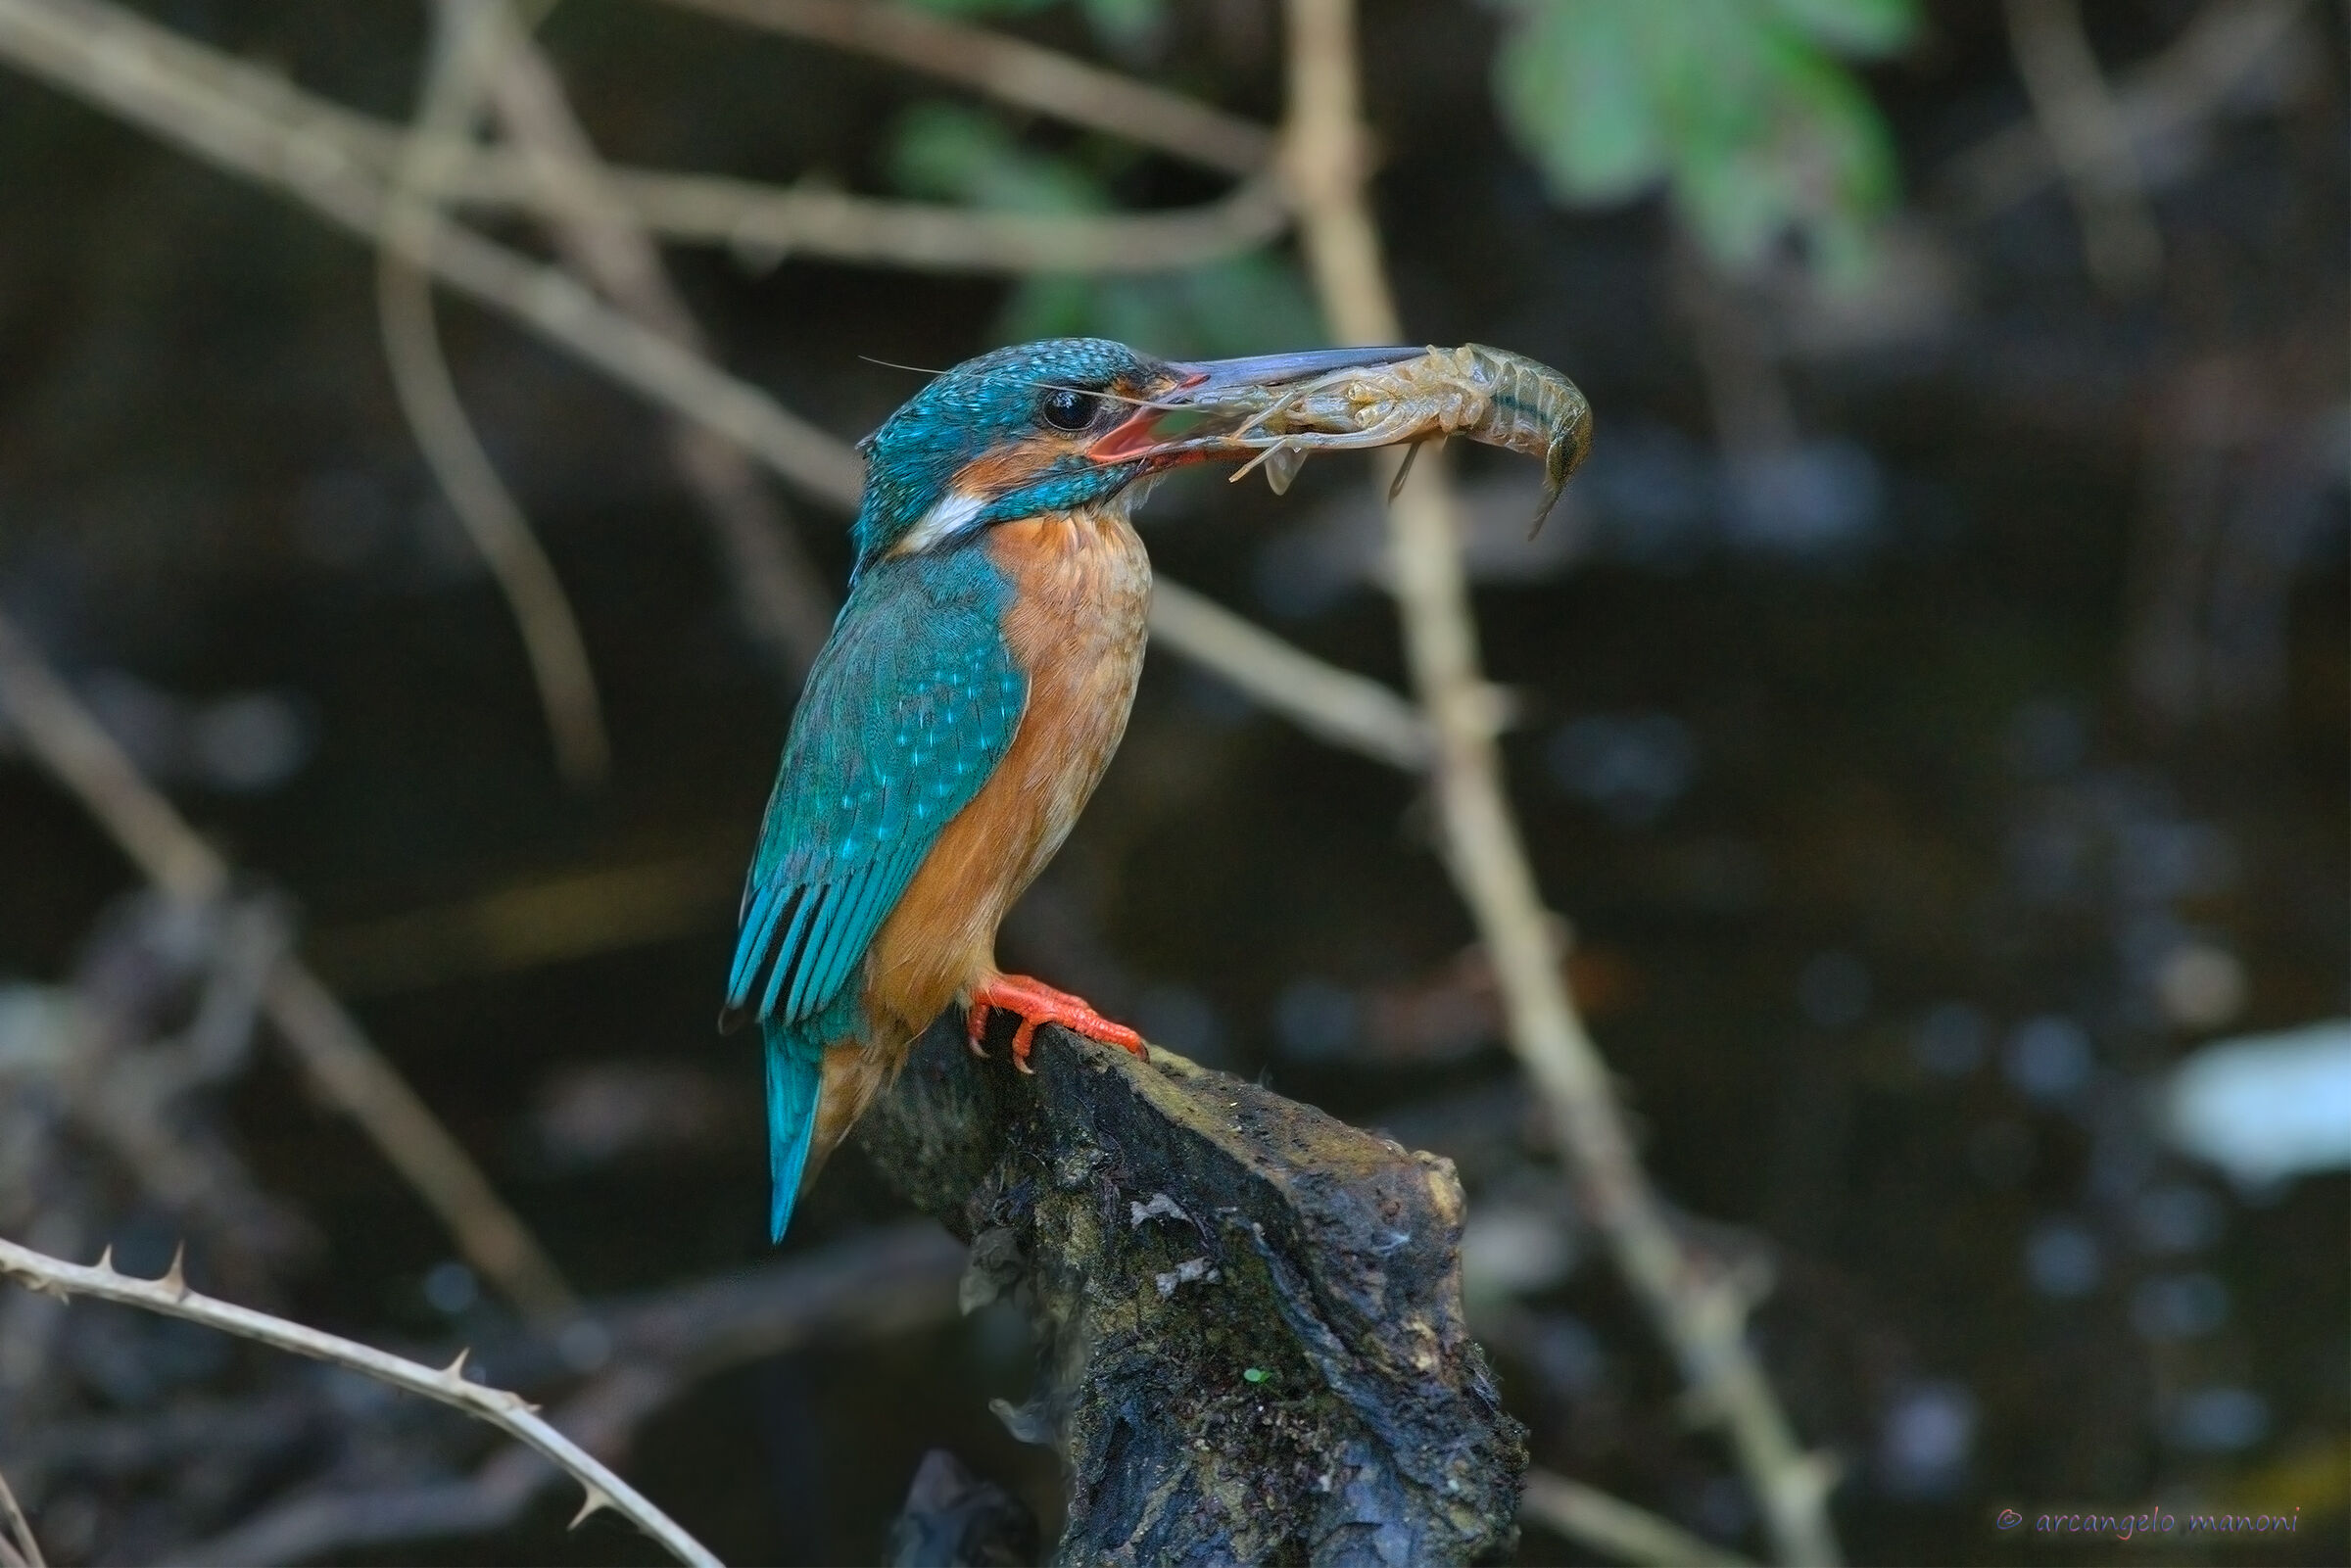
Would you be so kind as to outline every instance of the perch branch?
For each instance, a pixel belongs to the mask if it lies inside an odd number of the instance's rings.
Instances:
[[[1520,1514],[1582,1546],[1636,1564],[1654,1564],[1660,1568],[1746,1568],[1750,1560],[1728,1551],[1654,1514],[1567,1477],[1538,1469],[1527,1472]]]
[[[1264,166],[1272,151],[1272,138],[1263,126],[1188,98],[1031,43],[903,5],[867,0],[669,0],[674,6],[872,56],[914,71],[963,84],[1007,103],[1140,143],[1229,172],[1247,173]]]
[[[1449,1163],[1367,1134],[1243,1080],[1206,1070],[1155,1047],[1149,1062],[1050,1028],[1038,1031],[1032,1076],[971,1056],[953,1016],[932,1029],[857,1134],[880,1172],[973,1245],[960,1295],[968,1309],[1006,1295],[1028,1314],[1038,1345],[1038,1385],[1023,1407],[997,1407],[1014,1435],[1060,1449],[1072,1488],[1058,1563],[1398,1562],[1440,1564],[1492,1559],[1511,1542],[1523,1433],[1505,1412],[1462,1315],[1459,1253],[1463,1199]]]
[[[101,0],[0,0],[0,57],[212,164],[299,200],[352,233],[376,238],[383,194],[369,170],[331,140],[309,140],[290,130],[265,108],[281,85],[250,101],[215,84],[220,68],[211,52]],[[850,446],[782,408],[767,395],[607,307],[570,277],[454,225],[444,227],[431,254],[415,258],[445,283],[532,329],[654,404],[727,437],[813,498],[845,510],[857,506],[863,466]],[[1152,627],[1165,648],[1201,664],[1270,709],[1383,761],[1398,761],[1397,729],[1385,720],[1363,721],[1361,701],[1325,710],[1299,706],[1304,690],[1295,675],[1310,664],[1334,676],[1318,689],[1361,691],[1368,683],[1288,646],[1278,662],[1257,657],[1272,634],[1189,640],[1206,618],[1183,613],[1206,601],[1165,580],[1157,590]]]
[[[441,1216],[464,1257],[524,1311],[541,1320],[565,1318],[576,1310],[576,1301],[552,1261],[465,1152],[325,986],[298,959],[282,959],[265,985],[264,1007],[279,1036],[328,1100],[358,1121],[394,1167]],[[5,617],[0,617],[0,697],[32,756],[78,799],[149,879],[170,895],[196,903],[218,899],[230,885],[230,869],[145,778]]]
[[[613,197],[608,174],[567,102],[553,68],[529,34],[501,5],[495,24],[504,37],[489,99],[540,186],[569,199],[548,213],[552,237],[572,270],[592,282],[625,314],[700,357],[711,357],[699,327],[668,276],[657,249],[633,214]],[[830,594],[744,450],[686,416],[671,414],[666,437],[673,462],[717,535],[744,622],[795,687],[828,637],[833,613]]]
[[[462,406],[439,337],[429,275],[410,256],[431,254],[443,224],[436,202],[452,160],[447,149],[470,138],[480,93],[497,65],[501,36],[490,27],[495,12],[445,5],[437,7],[434,43],[412,133],[383,209],[376,299],[386,358],[399,404],[440,489],[488,565],[521,635],[553,743],[558,770],[575,789],[601,783],[609,768],[609,743],[592,668],[579,626],[554,568],[487,453]]]
[[[2138,293],[2154,282],[2162,264],[2161,238],[2141,190],[2129,132],[2091,51],[2077,0],[2005,0],[2005,16],[2013,55],[2036,118],[2063,174],[2077,215],[2091,275],[2104,292],[2119,297]]]
[[[517,1395],[465,1380],[463,1352],[445,1368],[430,1368],[375,1349],[197,1293],[187,1286],[176,1258],[167,1274],[152,1282],[123,1275],[112,1267],[111,1251],[93,1267],[75,1266],[0,1238],[0,1271],[30,1288],[65,1298],[79,1295],[125,1305],[202,1324],[286,1352],[342,1366],[466,1412],[504,1431],[577,1479],[587,1492],[580,1519],[604,1506],[619,1512],[684,1563],[717,1568],[718,1559],[626,1482],[540,1417]]]
[[[1389,509],[1393,572],[1413,684],[1436,737],[1432,778],[1449,869],[1473,917],[1503,991],[1511,1044],[1548,1107],[1583,1202],[1609,1242],[1618,1265],[1674,1352],[1697,1403],[1725,1427],[1783,1561],[1833,1563],[1839,1554],[1826,1510],[1828,1469],[1802,1452],[1744,1334],[1747,1302],[1727,1282],[1710,1279],[1670,1229],[1636,1155],[1600,1056],[1560,976],[1553,931],[1504,787],[1445,465],[1427,464]],[[1288,0],[1290,93],[1286,158],[1299,202],[1302,240],[1324,310],[1341,342],[1393,344],[1403,335],[1366,196],[1367,168],[1353,0]]]

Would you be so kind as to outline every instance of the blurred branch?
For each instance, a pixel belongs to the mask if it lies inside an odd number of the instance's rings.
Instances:
[[[290,90],[265,78],[250,98],[223,84],[240,67],[102,0],[0,0],[0,57],[217,166],[296,198],[352,233],[378,239],[383,197],[379,181],[335,141],[302,135],[267,107]],[[532,329],[658,405],[727,437],[820,501],[854,510],[862,491],[862,462],[848,444],[786,410],[765,393],[606,306],[560,269],[536,262],[456,225],[444,225],[429,253],[412,257],[447,284]],[[1364,680],[1290,648],[1275,662],[1260,656],[1272,634],[1190,641],[1205,617],[1183,613],[1206,601],[1165,579],[1156,589],[1153,629],[1166,648],[1199,663],[1271,710],[1386,762],[1398,760],[1394,724],[1363,718],[1361,701],[1325,711],[1306,705],[1297,673],[1311,663],[1337,678],[1320,689],[1361,690]]]
[[[802,255],[842,261],[950,272],[1018,275],[1032,273],[1162,273],[1216,261],[1273,240],[1289,225],[1287,205],[1277,181],[1263,173],[1250,176],[1219,200],[1174,211],[1109,215],[1049,215],[973,211],[932,203],[882,200],[816,188],[783,189],[716,175],[666,174],[618,169],[612,171],[612,201],[670,240],[725,244],[761,261]],[[550,210],[566,199],[532,191],[505,160],[490,152],[477,157],[453,183],[452,195],[463,202],[532,204]]]
[[[597,1307],[580,1321],[610,1350],[605,1368],[552,1409],[548,1422],[589,1451],[609,1458],[626,1452],[642,1423],[714,1372],[818,1341],[877,1338],[951,1320],[956,1312],[955,1283],[964,1266],[964,1247],[926,1220],[861,1234],[747,1272],[675,1288],[640,1301]],[[177,1560],[240,1565],[312,1561],[360,1548],[497,1530],[510,1523],[563,1473],[526,1451],[508,1449],[487,1458],[468,1477],[361,1489],[328,1483],[259,1510],[231,1531],[176,1553]],[[516,1369],[501,1381],[528,1384],[549,1366],[565,1366],[561,1349],[541,1335],[519,1346],[487,1346],[478,1364]]]
[[[0,1475],[0,1522],[5,1522],[6,1534],[0,1537],[0,1568],[46,1568],[46,1562],[31,1528],[4,1475]]]
[[[212,1262],[221,1276],[264,1306],[271,1288],[267,1264],[300,1250],[313,1235],[297,1213],[262,1190],[197,1102],[201,1090],[233,1072],[247,1060],[270,977],[285,958],[289,933],[279,912],[268,898],[223,898],[193,905],[158,891],[124,900],[86,948],[71,986],[49,994],[45,1052],[16,1059],[15,1088],[27,1091],[43,1081],[82,1128],[119,1160],[147,1198],[213,1243]]]
[[[613,167],[601,187],[549,174],[544,144],[512,150],[447,136],[436,147],[449,166],[440,193],[453,203],[531,210],[548,218],[614,219],[613,205],[671,241],[728,245],[766,261],[798,254],[846,261],[959,272],[1159,272],[1213,261],[1277,237],[1288,221],[1279,181],[1259,166],[1227,196],[1192,209],[1128,214],[1035,215],[973,211],[935,203],[885,200],[812,187],[787,188],[723,176]],[[112,68],[175,85],[183,110],[210,98],[209,120],[220,120],[219,98],[275,127],[288,146],[274,161],[315,166],[346,161],[386,181],[396,173],[412,137],[406,129],[303,91],[282,77],[95,0],[12,0],[7,12],[54,11],[78,26],[79,80],[102,56]],[[63,39],[25,37],[19,63],[46,71]]]
[[[1265,127],[1192,99],[1006,35],[888,0],[668,0],[684,9],[877,57],[917,71],[961,83],[1004,102],[1137,142],[1226,171],[1246,174],[1267,165],[1274,140]]]
[[[1472,914],[1503,989],[1511,1043],[1551,1113],[1584,1204],[1609,1240],[1619,1266],[1676,1354],[1696,1404],[1726,1427],[1782,1560],[1823,1565],[1839,1557],[1825,1506],[1831,1472],[1825,1462],[1802,1453],[1744,1335],[1747,1302],[1730,1279],[1711,1277],[1673,1232],[1636,1156],[1603,1062],[1560,976],[1554,933],[1506,794],[1445,463],[1428,462],[1389,508],[1393,574],[1413,683],[1435,737],[1432,777],[1449,869]],[[1343,343],[1395,343],[1404,337],[1366,195],[1368,162],[1359,93],[1358,50],[1353,0],[1288,0],[1289,112],[1284,158],[1296,192],[1307,260],[1330,325]]]
[[[348,995],[385,992],[570,960],[726,927],[737,918],[742,879],[742,847],[731,838],[723,849],[553,874],[498,887],[451,902],[312,932],[306,944],[313,964]]]
[[[1220,674],[1246,669],[1250,677],[1237,683],[1245,693],[1292,718],[1303,730],[1334,744],[1349,746],[1410,772],[1427,765],[1431,749],[1428,726],[1410,703],[1376,681],[1315,658],[1203,595],[1163,580],[1156,585],[1150,619],[1151,634]]]
[[[710,357],[708,346],[687,306],[670,281],[657,249],[626,206],[617,201],[593,144],[571,110],[555,71],[527,30],[513,24],[502,3],[496,25],[505,36],[489,89],[491,103],[539,188],[562,193],[565,199],[546,212],[556,246],[574,271],[592,282],[627,315],[698,356]],[[744,449],[690,418],[672,414],[666,433],[672,459],[718,535],[744,620],[795,686],[829,636],[834,607],[818,574]]]
[[[2150,61],[2121,72],[2112,97],[2114,116],[2127,142],[2137,147],[2173,134],[2210,115],[2296,25],[2307,0],[2209,0],[2174,44]],[[2062,173],[2061,162],[2039,117],[2010,125],[1949,161],[1937,182],[1954,195],[1968,215],[1982,217],[2029,197]]]
[[[470,1158],[322,983],[291,955],[279,963],[265,986],[264,1007],[276,1030],[327,1100],[357,1120],[402,1175],[440,1215],[463,1255],[527,1314],[542,1320],[563,1319],[577,1309],[574,1297],[552,1261]],[[147,877],[166,892],[190,902],[214,902],[228,890],[231,870],[150,784],[5,617],[0,617],[0,698],[29,751],[49,773],[76,796]]]
[[[591,666],[576,617],[554,569],[477,436],[460,402],[439,338],[429,274],[409,257],[430,254],[442,225],[436,197],[452,161],[448,149],[470,137],[481,91],[498,63],[499,36],[487,24],[497,16],[478,3],[470,9],[439,5],[433,42],[412,134],[385,203],[377,279],[377,302],[385,353],[399,404],[440,488],[492,572],[522,636],[562,776],[575,789],[601,783],[609,768],[609,742]]]
[[[2035,115],[2064,175],[2082,232],[2088,267],[2100,290],[2118,298],[2137,294],[2153,284],[2161,270],[2162,243],[2142,190],[2127,128],[2108,90],[2085,31],[2078,0],[2005,0],[2004,8],[2013,54]]]
[[[282,87],[243,97],[221,56],[103,0],[0,0],[0,56],[217,166],[291,196],[354,235],[380,244],[385,189],[378,176],[336,142],[306,137],[270,111]],[[862,463],[847,444],[781,407],[770,397],[610,309],[570,276],[453,224],[408,257],[456,291],[522,323],[655,404],[694,417],[736,440],[808,493],[846,509],[855,507],[862,486]]]
[[[1629,1562],[1671,1568],[1743,1568],[1749,1560],[1688,1532],[1658,1516],[1572,1479],[1548,1471],[1532,1468],[1525,1477],[1520,1518],[1531,1520],[1578,1545]]]
[[[613,1508],[665,1547],[681,1562],[717,1568],[718,1560],[632,1487],[544,1420],[516,1395],[464,1380],[464,1352],[444,1368],[433,1369],[345,1339],[199,1294],[186,1285],[177,1257],[165,1276],[153,1281],[133,1279],[115,1270],[109,1251],[93,1268],[72,1264],[0,1239],[0,1272],[30,1288],[61,1297],[87,1296],[192,1321],[287,1352],[335,1364],[461,1410],[505,1431],[581,1482],[587,1497],[576,1523],[600,1507]]]
[[[1767,333],[1768,314],[1756,309],[1754,299],[1677,230],[1668,242],[1671,297],[1688,326],[1716,439],[1727,459],[1736,465],[1767,460],[1794,448],[1800,437],[1794,404]]]

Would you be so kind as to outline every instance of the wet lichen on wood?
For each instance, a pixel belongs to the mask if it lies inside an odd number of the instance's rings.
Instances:
[[[952,1022],[932,1029],[860,1136],[879,1168],[910,1199],[973,1244],[963,1294],[968,1309],[1009,1291],[1028,1314],[1039,1347],[1039,1384],[1027,1405],[1000,1410],[1017,1434],[1057,1447],[1067,1467],[1071,1505],[1056,1560],[1065,1563],[1435,1563],[1488,1560],[1511,1548],[1524,1448],[1462,1318],[1458,1259],[1463,1201],[1451,1165],[1156,1048],[1150,1064],[1050,1028],[1039,1033],[1032,1078],[968,1055]]]

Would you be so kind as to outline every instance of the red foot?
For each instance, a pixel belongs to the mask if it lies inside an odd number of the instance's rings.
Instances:
[[[1015,1068],[1025,1073],[1032,1071],[1026,1064],[1032,1048],[1034,1030],[1042,1022],[1052,1022],[1099,1042],[1119,1047],[1148,1060],[1148,1049],[1138,1032],[1101,1017],[1081,998],[1055,989],[1029,976],[1001,975],[974,989],[967,1010],[967,1038],[974,1055],[985,1057],[983,1041],[991,1012],[1000,1009],[1014,1013],[1022,1019],[1011,1042]]]

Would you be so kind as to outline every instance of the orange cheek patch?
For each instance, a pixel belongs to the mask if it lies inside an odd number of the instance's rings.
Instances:
[[[1047,473],[1058,462],[1076,451],[1075,443],[1059,442],[1039,436],[986,452],[969,463],[954,477],[953,488],[967,495],[996,497],[1018,489]]]

